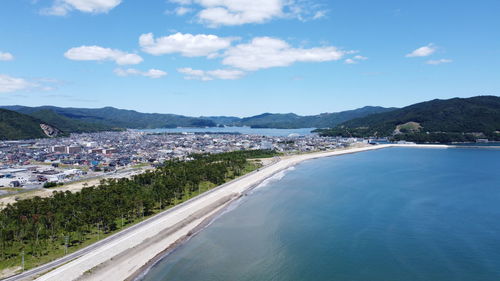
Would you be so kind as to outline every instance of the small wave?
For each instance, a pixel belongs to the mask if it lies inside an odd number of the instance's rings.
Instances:
[[[288,172],[295,170],[295,166],[294,168],[293,166],[283,170],[268,178],[263,181],[252,190],[253,191],[259,189],[268,185],[271,183],[281,180]]]
[[[226,214],[234,210],[240,206],[244,202],[245,196],[243,196],[235,200],[227,205],[223,210],[212,217],[201,227],[194,233],[181,242],[178,246],[171,250],[165,253],[143,271],[139,275],[132,280],[139,281],[143,280],[150,271],[153,268],[178,249],[178,248],[186,243],[191,239],[211,225],[217,220]],[[290,171],[296,170],[293,166],[279,172],[263,181],[245,195],[250,195],[256,190],[266,186],[272,183],[280,180]]]
[[[210,221],[202,228],[204,229],[208,227],[218,219],[224,215],[234,210],[240,206],[242,204],[244,197],[241,197],[231,202],[218,213],[210,219]]]
[[[196,231],[189,236],[184,238],[177,246],[161,255],[155,262],[150,265],[137,276],[132,281],[140,281],[144,280],[145,276],[157,265],[167,258],[173,253],[179,249],[179,248],[187,243],[193,238],[206,229],[211,225],[217,220],[227,213],[230,212],[240,206],[243,200],[243,196],[231,202],[225,207],[220,211],[208,219],[201,227],[197,227]]]

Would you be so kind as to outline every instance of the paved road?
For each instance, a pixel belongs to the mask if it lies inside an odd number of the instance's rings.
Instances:
[[[228,185],[241,180],[257,172],[261,169],[278,163],[280,159],[279,157],[274,157],[272,162],[263,167],[231,181],[212,189],[186,201],[180,204],[132,226],[84,248],[53,261],[19,274],[0,280],[5,281],[18,281],[27,278],[33,278],[40,274],[53,269],[86,254],[119,238],[139,228],[156,221],[173,212],[182,207],[191,203]]]

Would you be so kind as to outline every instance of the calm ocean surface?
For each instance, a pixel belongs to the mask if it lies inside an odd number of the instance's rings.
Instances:
[[[140,130],[145,132],[162,133],[221,133],[225,132],[234,133],[248,134],[270,136],[289,136],[290,134],[305,135],[310,135],[312,130],[316,129],[314,128],[288,129],[259,128],[241,127],[225,127],[221,128],[217,127],[212,127],[210,128],[170,128],[152,129],[148,129]]]
[[[143,280],[222,281],[302,280],[383,281],[429,280],[444,281],[500,281],[500,150],[486,149],[426,149],[392,148],[305,162],[286,172],[282,178],[262,186],[241,201],[238,206],[224,214],[203,231],[161,261],[149,271]]]

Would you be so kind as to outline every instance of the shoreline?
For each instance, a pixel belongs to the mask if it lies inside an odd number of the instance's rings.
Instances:
[[[277,171],[268,177],[264,178],[259,182],[247,188],[245,192],[227,202],[227,203],[214,213],[207,217],[187,235],[170,245],[163,251],[157,254],[154,258],[150,260],[125,280],[126,281],[140,281],[145,276],[146,276],[151,269],[162,260],[167,257],[182,245],[201,232],[220,216],[224,214],[227,209],[231,207],[231,205],[250,193],[255,189],[260,186],[266,181],[272,178],[278,174],[306,161],[322,158],[331,157],[367,151],[400,146],[403,147],[409,147],[413,145],[406,145],[388,144],[377,148],[358,151],[349,151],[353,149],[339,150],[338,152],[343,152],[343,153],[331,155],[324,155],[323,153],[335,152],[337,151],[320,152],[316,152],[308,154],[304,154],[302,155],[320,154],[311,158],[302,160],[298,162],[285,167]],[[432,145],[423,147],[419,144],[415,144],[414,148],[436,148],[440,149],[449,148],[455,148],[455,146],[449,145]],[[362,148],[368,148],[369,146]]]
[[[410,145],[387,144],[380,145],[359,147],[340,150],[317,152],[283,157],[278,161],[215,188],[160,214],[149,219],[126,234],[106,242],[92,250],[38,277],[37,280],[135,280],[139,277],[144,276],[151,267],[189,239],[201,231],[223,212],[234,202],[268,179],[277,174],[304,161],[321,158],[381,149],[392,147],[425,148],[448,148],[453,146],[439,145]]]
[[[270,176],[261,180],[261,181],[246,189],[245,192],[232,199],[222,206],[212,214],[208,216],[198,225],[193,229],[186,235],[167,247],[166,249],[159,253],[140,268],[124,281],[140,281],[149,271],[153,267],[159,262],[163,259],[167,257],[172,253],[179,247],[186,243],[192,238],[198,234],[202,231],[218,218],[226,212],[231,206],[239,200],[246,196],[258,187],[262,185],[265,181],[270,179],[280,173],[286,171],[295,165],[280,169]]]
[[[408,145],[392,144],[387,144],[387,145],[370,146],[362,147],[364,148],[375,147],[372,149],[366,149],[351,151],[352,149],[341,150],[335,151],[315,152],[308,154],[302,154],[305,155],[318,154],[311,158],[305,159],[289,165],[278,170],[268,177],[262,179],[257,183],[247,188],[243,193],[227,202],[227,203],[211,215],[207,217],[188,234],[167,247],[166,249],[159,253],[145,264],[132,275],[125,279],[125,281],[139,281],[148,274],[151,269],[162,260],[167,257],[185,243],[202,231],[218,218],[226,212],[231,205],[250,193],[265,182],[280,173],[288,170],[303,162],[316,159],[357,153],[366,151],[383,149],[393,147],[420,148],[436,148],[440,149],[451,148],[458,148],[461,146],[452,145],[430,144],[432,145],[412,144]],[[324,155],[324,153],[329,153],[332,152],[341,152],[343,153],[328,155]]]

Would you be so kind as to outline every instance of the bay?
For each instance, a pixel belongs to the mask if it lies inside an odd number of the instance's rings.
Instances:
[[[171,128],[149,129],[144,129],[139,131],[154,133],[236,133],[254,135],[274,136],[276,137],[283,136],[296,135],[303,136],[313,134],[310,132],[316,128],[287,129],[262,128],[240,127],[204,127],[202,128]]]
[[[492,281],[500,278],[500,151],[493,149],[426,149],[393,148],[320,159],[302,163],[275,180],[258,188],[208,227],[158,263],[144,276],[143,280],[249,280],[340,280],[344,281],[437,280],[441,281],[456,280]]]

